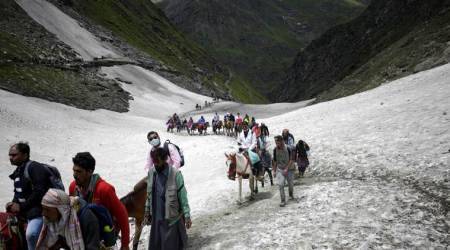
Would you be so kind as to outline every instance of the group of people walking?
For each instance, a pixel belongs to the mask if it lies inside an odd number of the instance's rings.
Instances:
[[[74,180],[70,183],[68,193],[65,193],[59,172],[56,168],[34,161],[30,160],[30,146],[26,143],[20,142],[11,146],[9,152],[10,163],[17,167],[10,176],[14,183],[14,198],[5,205],[7,212],[16,216],[26,228],[20,227],[23,240],[16,245],[6,249],[85,249],[96,250],[106,247],[115,246],[119,231],[121,235],[121,244],[120,249],[125,250],[129,249],[130,233],[127,210],[116,195],[115,188],[95,173],[96,159],[88,152],[79,152],[72,159]],[[187,245],[187,238],[186,229],[191,227],[190,210],[184,180],[179,168],[184,165],[184,159],[177,146],[169,142],[161,143],[159,136],[156,132],[151,132],[146,136],[151,147],[147,161],[147,193],[145,205],[144,224],[152,225],[150,238],[149,249],[184,249]]]
[[[27,143],[19,142],[10,147],[9,158],[12,165],[16,166],[15,170],[9,177],[14,181],[14,196],[12,201],[6,204],[6,211],[15,215],[26,224],[25,238],[21,245],[20,249],[98,249],[102,246],[110,246],[115,244],[116,234],[112,231],[114,224],[110,220],[108,225],[104,225],[106,221],[96,214],[99,208],[103,208],[106,215],[112,216],[117,224],[117,232],[121,231],[121,249],[128,249],[129,237],[129,227],[127,211],[116,195],[114,187],[101,178],[98,174],[94,174],[96,162],[93,156],[88,152],[77,153],[72,159],[73,163],[73,174],[74,180],[70,183],[68,195],[64,190],[59,172],[50,166],[30,160],[30,148]],[[107,236],[112,236],[108,240]]]
[[[183,131],[181,130],[186,130],[190,134],[197,130],[199,134],[206,134],[207,129],[211,124],[213,134],[218,134],[222,131],[225,135],[225,129],[228,136],[237,136],[242,130],[244,122],[252,131],[254,127],[259,125],[256,121],[255,117],[251,117],[246,113],[244,117],[238,112],[236,116],[229,112],[224,115],[222,120],[219,115],[216,111],[211,121],[211,123],[206,120],[202,114],[199,119],[195,119],[192,117],[182,119],[175,113],[171,116],[166,123],[167,128],[167,132],[173,132],[175,128],[177,133]],[[267,127],[263,124],[261,124],[262,128],[265,133],[269,133]]]
[[[283,129],[281,135],[274,136],[275,146],[271,155],[269,151],[269,135],[268,130],[263,132],[262,128],[257,126],[251,132],[248,125],[244,121],[242,133],[239,133],[237,141],[239,146],[239,151],[247,157],[251,164],[254,176],[263,175],[268,172],[271,185],[273,185],[273,178],[276,178],[280,193],[281,201],[280,206],[284,207],[286,204],[286,197],[284,189],[287,182],[290,199],[294,199],[293,188],[294,173],[298,167],[299,176],[303,176],[306,169],[309,165],[308,154],[309,150],[309,146],[305,141],[299,140],[296,144],[294,137],[287,129]]]
[[[117,197],[114,186],[102,179],[99,174],[95,173],[96,159],[88,152],[79,152],[72,159],[74,180],[70,183],[68,193],[65,192],[58,170],[52,167],[30,159],[30,146],[26,143],[20,142],[11,146],[9,152],[10,163],[17,167],[9,177],[14,183],[14,198],[6,204],[6,211],[14,214],[26,222],[24,245],[29,249],[98,249],[102,246],[115,245],[117,233],[121,233],[121,249],[127,249],[130,242],[128,216],[126,208]],[[144,217],[144,224],[151,226],[149,249],[181,249],[187,246],[187,230],[192,224],[184,179],[180,169],[184,164],[183,152],[178,146],[168,141],[163,142],[157,132],[152,131],[147,134],[147,142],[151,145],[146,162],[147,188]],[[296,144],[292,134],[286,129],[281,134],[274,137],[276,147],[269,153],[269,132],[265,124],[260,125],[250,118],[251,126],[244,117],[242,124],[242,130],[237,137],[240,152],[245,154],[250,162],[255,175],[267,173],[273,186],[275,177],[279,187],[281,200],[280,206],[286,206],[286,199],[284,188],[287,182],[289,193],[289,198],[293,199],[293,181],[296,164],[301,177],[309,164],[308,157],[309,145],[300,139]],[[110,221],[99,215],[104,214]],[[227,115],[229,120],[231,114]]]
[[[205,118],[202,116],[197,120],[195,121],[191,116],[188,121],[185,117],[182,121],[181,119],[175,112],[169,119],[166,123],[167,128],[167,132],[173,132],[174,128],[178,133],[183,130],[187,130],[188,134],[191,134],[192,131],[198,130],[200,134],[202,134],[206,131],[209,126],[209,122],[207,122]]]

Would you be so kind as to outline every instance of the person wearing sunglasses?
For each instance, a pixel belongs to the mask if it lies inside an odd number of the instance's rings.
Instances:
[[[146,171],[154,167],[154,163],[152,159],[152,154],[154,154],[156,149],[159,148],[167,148],[165,149],[169,151],[169,156],[167,159],[167,163],[172,166],[173,166],[178,169],[182,166],[182,158],[175,144],[170,143],[170,141],[166,141],[165,143],[161,143],[161,140],[157,132],[153,131],[150,131],[147,135],[148,142],[151,146],[151,148],[147,156],[147,160],[145,168]]]

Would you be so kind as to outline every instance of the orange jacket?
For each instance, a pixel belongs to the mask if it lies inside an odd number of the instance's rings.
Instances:
[[[98,204],[103,206],[107,208],[113,218],[117,223],[121,232],[121,242],[122,246],[128,246],[130,241],[129,234],[129,229],[128,214],[126,209],[124,205],[120,201],[115,192],[114,187],[105,181],[103,179],[99,178],[96,184],[92,200],[92,203]],[[77,194],[75,190],[76,186],[75,181],[72,181],[69,188],[69,194],[72,196],[76,196]]]

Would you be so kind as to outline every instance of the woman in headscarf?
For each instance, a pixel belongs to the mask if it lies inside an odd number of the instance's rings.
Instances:
[[[39,237],[37,245],[37,249],[59,249],[82,250],[87,249],[89,250],[100,249],[100,240],[98,218],[88,209],[84,210],[78,219],[77,211],[80,206],[80,200],[75,197],[69,197],[64,191],[57,189],[49,189],[43,198],[41,203],[43,208],[42,212],[44,219],[44,224]]]

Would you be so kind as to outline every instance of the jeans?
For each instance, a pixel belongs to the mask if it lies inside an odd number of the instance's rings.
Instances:
[[[280,193],[281,201],[284,202],[286,201],[284,187],[285,187],[285,183],[287,180],[289,192],[289,196],[293,197],[293,183],[294,171],[292,170],[288,170],[287,172],[287,176],[283,175],[284,170],[277,169],[277,177],[276,175],[277,181],[278,186],[279,184],[279,189]]]
[[[43,223],[43,219],[42,217],[38,217],[28,221],[27,227],[26,230],[26,239],[28,247],[28,250],[35,250],[36,246],[40,233]]]

